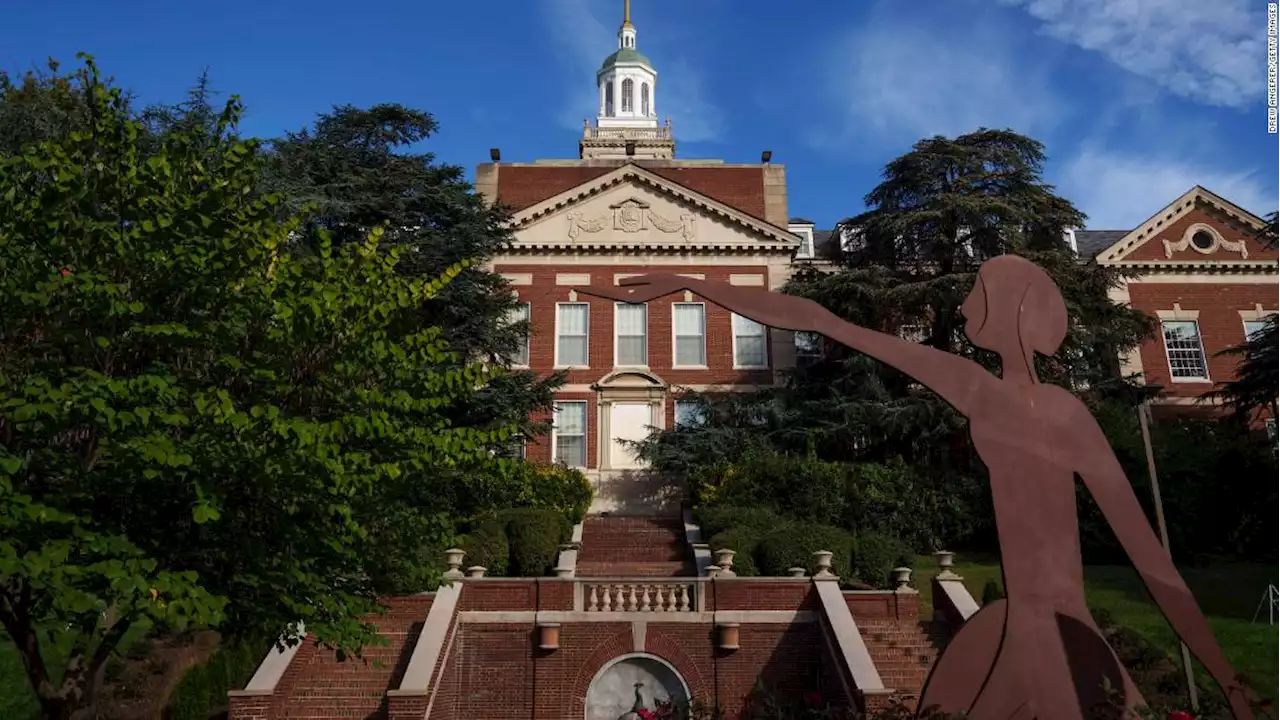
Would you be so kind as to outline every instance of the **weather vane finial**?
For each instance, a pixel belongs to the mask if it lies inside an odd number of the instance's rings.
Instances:
[[[630,14],[631,4],[630,0],[623,0],[624,12],[623,25],[627,26],[631,25],[631,16]]]

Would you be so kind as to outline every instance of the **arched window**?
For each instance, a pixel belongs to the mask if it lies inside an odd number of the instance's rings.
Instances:
[[[607,81],[605,87],[605,116],[610,117],[614,116],[614,101],[613,82]]]
[[[625,113],[633,111],[633,80],[629,78],[622,80],[622,87],[621,110]]]
[[[641,88],[641,114],[646,117],[650,115],[650,106],[649,85],[646,83],[642,83]]]

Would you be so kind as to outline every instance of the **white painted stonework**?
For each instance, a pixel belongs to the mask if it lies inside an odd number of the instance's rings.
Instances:
[[[642,654],[621,657],[605,667],[593,680],[588,690],[585,716],[587,720],[617,720],[629,713],[635,703],[636,685],[640,684],[639,692],[646,709],[652,709],[657,702],[674,699],[678,702],[689,702],[689,692],[684,681],[671,665],[655,657]]]

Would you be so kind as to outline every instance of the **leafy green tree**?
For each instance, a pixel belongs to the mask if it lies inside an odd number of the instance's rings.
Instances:
[[[50,58],[45,69],[33,69],[16,77],[4,71],[0,71],[0,156],[15,154],[28,145],[39,141],[65,139],[72,131],[86,129],[90,122],[89,104],[85,94],[90,85],[88,72],[81,67],[68,74],[59,74],[59,64]]]
[[[267,185],[285,196],[290,212],[306,204],[314,208],[300,231],[305,239],[327,231],[337,245],[360,241],[371,227],[386,226],[384,241],[402,248],[401,271],[411,275],[434,276],[464,259],[473,263],[433,300],[420,308],[429,322],[438,326],[461,359],[486,358],[494,361],[511,356],[527,335],[527,326],[509,322],[518,303],[503,277],[482,268],[484,261],[510,245],[509,215],[474,192],[461,167],[439,163],[431,153],[415,151],[435,134],[438,124],[429,113],[395,104],[379,104],[366,109],[343,105],[319,116],[313,125],[273,141]],[[524,371],[495,377],[490,390],[452,412],[469,422],[503,421],[519,424],[527,435],[545,430],[529,418],[550,407],[553,390],[564,380],[558,376],[540,379]]]
[[[1007,252],[1022,255],[1042,266],[1061,287],[1071,320],[1070,332],[1057,356],[1037,359],[1040,379],[1104,397],[1131,392],[1127,379],[1118,376],[1117,357],[1140,342],[1152,329],[1148,317],[1109,301],[1106,291],[1120,279],[1109,269],[1079,262],[1064,239],[1067,228],[1083,226],[1084,216],[1041,178],[1045,151],[1037,141],[1006,130],[981,130],[954,138],[928,137],[886,166],[882,182],[863,199],[868,210],[838,224],[836,234],[844,239],[836,273],[816,270],[798,273],[784,290],[813,299],[849,321],[884,332],[903,334],[948,352],[968,356],[995,369],[994,358],[967,342],[959,309],[984,261]],[[707,412],[705,425],[660,433],[645,446],[645,453],[664,469],[688,472],[723,454],[701,454],[710,445],[732,448],[762,437],[773,447],[798,455],[812,451],[825,460],[886,463],[904,457],[922,478],[932,478],[976,503],[979,517],[986,498],[979,481],[985,476],[964,433],[964,418],[910,378],[844,347],[827,347],[825,360],[795,373],[786,387],[728,400],[709,400],[718,410]]]
[[[432,497],[458,468],[482,471],[500,461],[490,453],[516,429],[502,422],[458,424],[448,410],[488,391],[493,367],[461,361],[420,310],[465,269],[462,262],[430,277],[399,272],[400,250],[381,243],[379,229],[336,249],[320,233],[306,253],[288,251],[301,223],[280,221],[280,197],[260,194],[262,157],[256,142],[236,139],[237,101],[228,102],[210,134],[200,127],[177,127],[149,146],[121,91],[106,86],[90,60],[85,69],[89,125],[0,159],[0,516],[0,622],[15,642],[45,717],[63,718],[92,703],[98,671],[130,628],[152,624],[163,630],[220,623],[229,633],[274,634],[297,623],[340,652],[357,651],[373,634],[359,618],[375,609],[379,583],[418,582],[426,590],[439,574],[426,550],[453,542],[452,507]],[[77,635],[65,668],[47,667],[40,651],[69,629]]]

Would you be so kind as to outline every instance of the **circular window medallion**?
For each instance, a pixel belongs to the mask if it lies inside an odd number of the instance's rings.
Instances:
[[[1191,239],[1191,243],[1197,250],[1204,251],[1208,251],[1214,248],[1216,241],[1215,237],[1207,231],[1200,230],[1193,233]]]

